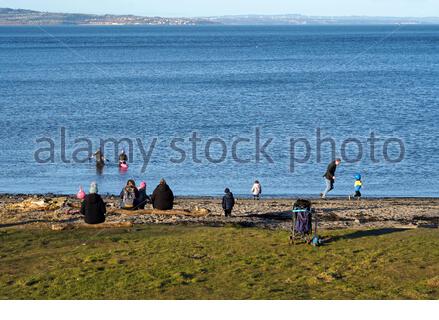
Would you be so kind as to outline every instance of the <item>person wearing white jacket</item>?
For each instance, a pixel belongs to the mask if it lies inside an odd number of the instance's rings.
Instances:
[[[256,200],[260,200],[260,196],[262,192],[262,188],[260,183],[257,179],[254,183],[252,188],[251,191],[253,195],[253,199]]]

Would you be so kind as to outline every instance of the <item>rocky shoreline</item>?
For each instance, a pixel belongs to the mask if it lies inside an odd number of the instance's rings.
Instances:
[[[107,206],[107,222],[100,227],[124,226],[148,224],[180,224],[214,226],[222,226],[229,225],[275,229],[289,229],[291,225],[291,209],[295,199],[264,199],[257,201],[246,199],[238,199],[231,218],[224,217],[221,207],[221,198],[201,198],[177,197],[173,212],[161,212],[148,208],[142,211],[125,211],[118,208],[119,199],[115,196],[103,196]],[[311,200],[317,213],[319,229],[370,228],[395,228],[438,227],[439,223],[439,198],[389,198],[352,200],[337,198],[325,200],[317,199]],[[0,228],[11,227],[47,227],[57,230],[86,226],[79,212],[80,201],[71,196],[41,195],[0,195]]]

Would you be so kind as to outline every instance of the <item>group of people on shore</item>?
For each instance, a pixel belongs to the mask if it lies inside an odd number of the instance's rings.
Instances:
[[[154,209],[163,210],[172,210],[174,202],[174,195],[172,190],[163,178],[162,178],[150,197],[146,192],[146,182],[142,181],[137,188],[135,181],[130,179],[120,193],[120,208],[128,210],[133,210],[144,209],[147,204],[151,204]],[[82,200],[81,212],[85,217],[85,222],[91,224],[101,223],[105,221],[106,207],[101,197],[98,193],[98,187],[96,183],[92,182],[87,196],[81,189],[77,196]],[[334,188],[336,168],[341,164],[341,159],[334,159],[328,166],[324,175],[326,186],[324,192],[320,194],[322,199],[326,199],[328,193]],[[224,215],[227,217],[231,216],[235,203],[235,199],[233,194],[229,188],[225,188],[222,200],[222,207],[224,211]],[[262,185],[257,179],[253,184],[251,191],[254,200],[259,201],[262,193]],[[362,182],[360,173],[355,176],[354,191],[356,192],[351,196],[359,199],[361,195]],[[98,150],[94,155],[97,162],[102,160],[104,164],[106,160],[102,153]],[[126,163],[127,159],[124,150],[120,155],[119,159],[120,163]]]
[[[224,191],[224,195],[222,199],[222,207],[224,211],[224,215],[227,217],[230,217],[235,204],[235,199],[233,194],[228,187]],[[262,187],[259,181],[257,180],[256,180],[253,185],[251,191],[253,198],[253,200],[260,200],[260,199],[262,192]]]
[[[165,179],[161,179],[159,185],[156,187],[151,196],[147,195],[146,190],[146,182],[142,181],[138,189],[134,180],[130,179],[120,193],[120,200],[121,198],[120,208],[128,210],[136,210],[140,209],[143,210],[147,204],[152,204],[153,208],[160,210],[169,210],[173,209],[174,196],[173,192],[166,182]]]
[[[337,168],[340,164],[341,163],[341,159],[337,158],[329,164],[325,173],[323,176],[325,179],[326,184],[326,188],[323,193],[319,194],[322,199],[326,199],[327,194],[332,190],[334,189],[334,185],[336,177],[335,174]],[[362,177],[361,174],[357,173],[354,177],[355,178],[354,187],[354,194],[348,196],[350,200],[352,196],[353,198],[360,199],[361,197],[361,189],[363,185],[362,181]]]
[[[161,210],[172,210],[174,203],[174,195],[172,190],[163,178],[162,178],[150,197],[146,192],[146,182],[142,181],[137,188],[134,179],[129,179],[126,185],[120,193],[120,208],[127,210],[143,210],[147,204],[151,204],[154,209]],[[91,182],[88,196],[84,193],[81,187],[76,197],[82,201],[80,211],[84,218],[86,223],[91,224],[97,224],[105,222],[106,206],[102,198],[98,193],[98,186],[95,182]],[[222,200],[222,207],[226,217],[231,216],[232,211],[235,204],[235,198],[229,188],[226,188]],[[259,200],[262,192],[261,184],[256,180],[251,190],[254,200]]]
[[[154,209],[161,210],[169,210],[173,209],[174,199],[174,194],[164,179],[161,179],[159,185],[156,187],[151,196],[147,195],[146,190],[146,183],[142,181],[137,188],[134,180],[130,179],[120,193],[120,209],[133,210],[144,209],[147,204],[151,204]],[[92,182],[89,190],[89,194],[87,195],[80,190],[77,196],[82,202],[80,212],[84,217],[86,223],[91,224],[97,224],[105,222],[106,206],[102,198],[98,193],[98,187],[96,183]]]

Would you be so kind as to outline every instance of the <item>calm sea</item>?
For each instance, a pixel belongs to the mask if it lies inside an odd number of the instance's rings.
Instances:
[[[335,195],[347,195],[352,192],[355,173],[362,173],[364,182],[363,194],[370,196],[438,196],[439,185],[439,26],[367,26],[183,27],[113,26],[107,27],[68,26],[52,27],[0,27],[0,124],[3,132],[0,137],[1,193],[76,193],[79,185],[87,186],[93,180],[98,181],[101,192],[118,193],[128,178],[147,181],[150,192],[161,177],[165,177],[177,195],[219,195],[227,185],[236,194],[247,195],[254,179],[260,179],[266,196],[317,195],[324,187],[323,174],[335,148],[335,154],[345,160],[338,169]],[[114,149],[111,143],[106,144],[105,152],[110,161],[102,172],[97,172],[93,162],[85,161],[89,148],[97,149],[101,139],[123,139],[119,147],[133,152],[128,172],[120,172],[114,161]],[[377,140],[371,146],[371,133]]]

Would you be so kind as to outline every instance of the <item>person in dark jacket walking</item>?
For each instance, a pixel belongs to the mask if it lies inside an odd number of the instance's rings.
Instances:
[[[151,197],[151,201],[154,209],[163,210],[169,210],[173,209],[173,206],[174,196],[172,191],[166,182],[162,177],[159,184],[155,189]]]
[[[96,182],[91,182],[89,193],[82,202],[80,213],[84,216],[84,221],[88,224],[97,224],[105,222],[106,206],[100,195],[98,193],[98,188]]]
[[[224,210],[225,215],[226,217],[231,216],[232,211],[235,204],[235,200],[233,194],[230,190],[229,188],[226,188],[224,192],[226,194],[223,196],[222,203],[222,207]]]
[[[321,192],[321,198],[325,200],[327,193],[333,190],[334,186],[335,178],[335,174],[337,167],[341,162],[341,159],[336,159],[329,164],[325,173],[323,176],[325,179],[326,184],[326,188],[322,194]]]
[[[139,191],[138,201],[137,199],[138,204],[137,207],[142,210],[144,209],[146,204],[150,203],[151,201],[150,197],[146,194],[146,182],[142,181],[139,186],[138,193]]]

